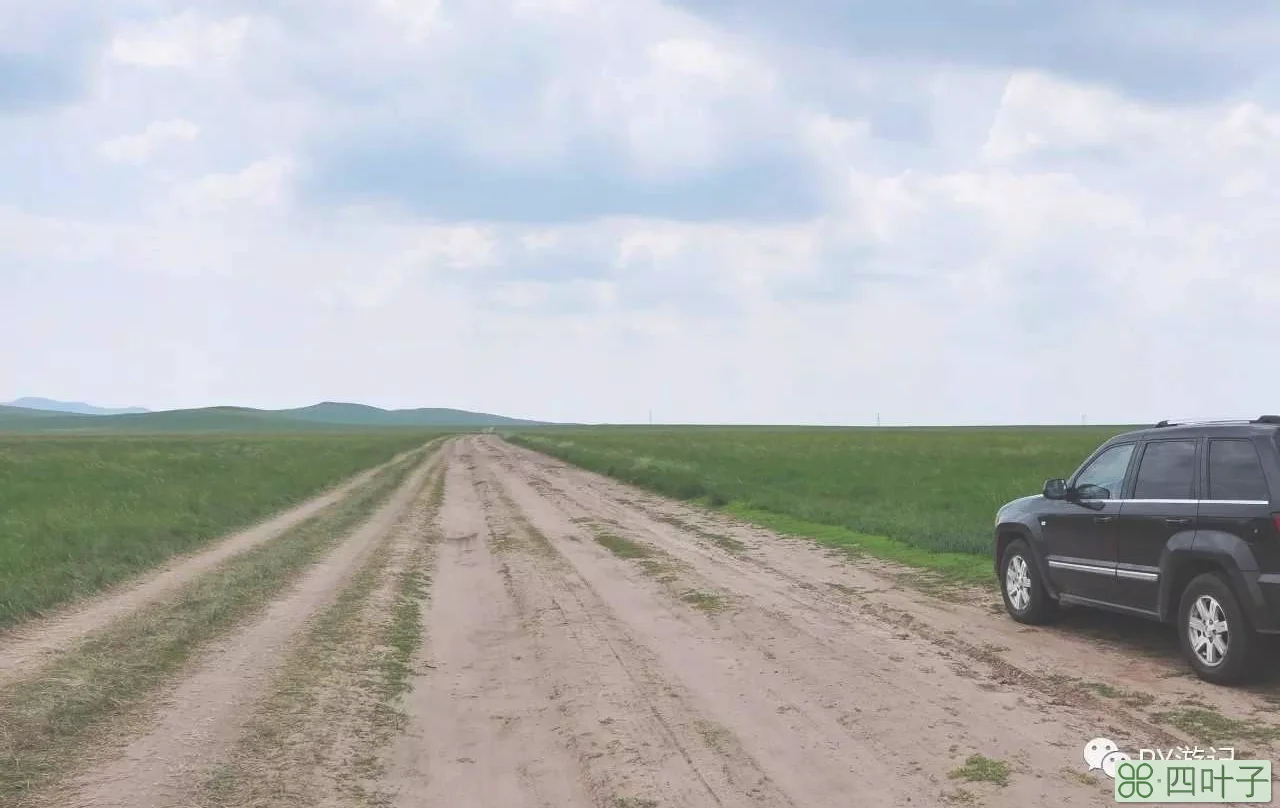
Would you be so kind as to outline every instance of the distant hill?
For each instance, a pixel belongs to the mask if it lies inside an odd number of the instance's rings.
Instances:
[[[540,422],[446,408],[430,408],[386,410],[366,405],[334,402],[325,402],[320,404],[294,409],[274,411],[277,415],[298,420],[335,424],[371,426],[500,426],[533,425]]]
[[[145,413],[149,410],[137,407],[115,408],[108,408],[100,407],[81,402],[67,402],[35,397],[24,397],[0,406],[13,407],[32,410],[83,415],[111,415]]]
[[[238,407],[221,407],[105,415],[86,415],[0,405],[0,431],[41,432],[89,432],[112,431],[141,432],[239,432],[312,431],[330,429],[418,427],[443,428],[472,428],[540,425],[540,422],[446,408],[386,410],[366,405],[327,402],[307,407],[284,410],[266,410]]]
[[[8,419],[23,420],[32,419],[39,420],[59,417],[61,413],[50,411],[25,408],[9,405],[0,405],[0,420]]]

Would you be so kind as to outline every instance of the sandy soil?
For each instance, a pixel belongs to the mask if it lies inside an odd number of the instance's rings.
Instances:
[[[419,808],[600,808],[908,806],[1098,806],[1114,804],[1110,779],[1086,776],[1082,747],[1095,736],[1109,736],[1125,749],[1178,746],[1188,738],[1159,713],[1184,709],[1191,699],[1243,720],[1271,711],[1272,688],[1217,689],[1190,678],[1165,634],[1140,622],[1068,614],[1057,627],[1028,629],[997,613],[988,593],[931,592],[906,584],[898,567],[837,557],[815,545],[645,493],[484,435],[452,439],[443,450],[445,496],[438,511],[422,507],[424,467],[377,515],[254,621],[205,654],[167,697],[155,721],[135,734],[127,749],[70,782],[59,805],[170,807],[195,805],[193,789],[230,753],[290,645],[318,610],[333,600],[370,552],[390,536],[400,558],[412,546],[394,528],[405,511],[435,514],[435,527],[414,529],[434,542],[419,651],[391,738],[375,749],[356,726],[341,729],[363,779],[359,788],[280,788],[279,794],[324,793],[311,804]],[[955,776],[976,753],[1007,766],[1005,782]],[[340,769],[349,762],[307,753],[305,726],[291,735],[291,758]],[[367,609],[390,609],[390,592],[380,590]],[[1274,748],[1254,741],[1252,756],[1274,758]],[[316,779],[314,768],[299,764],[295,777]],[[254,805],[304,804],[281,796]]]
[[[318,496],[249,528],[220,540],[200,552],[171,560],[159,569],[101,595],[79,603],[61,613],[42,619],[27,621],[9,632],[0,632],[0,685],[39,669],[42,664],[89,635],[116,620],[155,602],[229,559],[277,537],[293,527],[346,497],[352,490],[372,478],[380,470],[408,455],[404,452],[384,465],[363,472]]]

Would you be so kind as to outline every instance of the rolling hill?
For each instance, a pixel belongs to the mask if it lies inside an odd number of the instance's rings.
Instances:
[[[307,407],[283,410],[267,410],[227,406],[180,410],[101,415],[72,414],[4,405],[0,407],[0,431],[33,432],[225,432],[312,431],[329,429],[430,427],[435,428],[471,428],[542,425],[540,422],[446,408],[430,408],[391,410],[357,404],[325,402]]]
[[[296,420],[320,423],[367,426],[498,426],[535,425],[540,422],[446,408],[430,408],[386,410],[366,405],[331,402],[325,402],[307,407],[287,410],[274,411],[277,415]]]
[[[71,402],[35,397],[24,397],[0,406],[11,407],[56,413],[87,415],[111,415],[145,413],[149,410],[137,407],[115,408],[105,408],[81,402]]]

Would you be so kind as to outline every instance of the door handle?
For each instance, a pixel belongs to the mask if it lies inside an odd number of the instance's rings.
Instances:
[[[1171,517],[1164,520],[1167,524],[1176,525],[1185,525],[1190,524],[1192,520],[1189,518],[1175,518]]]
[[[1117,517],[1113,515],[1100,515],[1094,517],[1094,521],[1098,523],[1104,523],[1114,521]]]

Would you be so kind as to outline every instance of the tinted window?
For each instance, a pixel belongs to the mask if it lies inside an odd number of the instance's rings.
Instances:
[[[1138,499],[1195,499],[1193,487],[1195,472],[1196,442],[1192,441],[1162,441],[1147,444],[1139,468],[1133,498]]]
[[[1256,449],[1251,442],[1242,440],[1212,440],[1209,444],[1209,498],[1224,500],[1256,500],[1269,501],[1270,494]]]
[[[1126,473],[1135,444],[1123,444],[1109,448],[1092,461],[1080,474],[1074,483],[1083,498],[1096,499],[1114,499],[1120,497]]]

